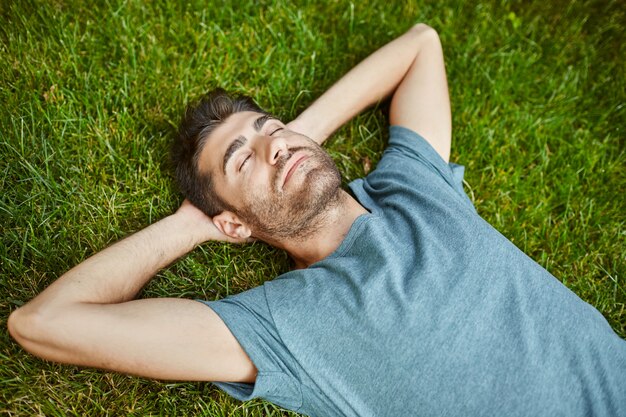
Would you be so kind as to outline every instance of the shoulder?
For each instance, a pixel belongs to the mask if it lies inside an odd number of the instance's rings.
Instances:
[[[469,203],[473,211],[473,206],[464,191],[463,186],[464,167],[456,164],[445,162],[428,141],[419,134],[407,128],[395,125],[389,127],[389,140],[388,145],[375,170],[363,179],[352,182],[350,187],[359,200],[363,202],[382,206],[386,202],[400,200],[404,201],[418,209],[420,201],[436,199],[461,202],[464,207]],[[415,197],[419,197],[419,201],[415,201]]]

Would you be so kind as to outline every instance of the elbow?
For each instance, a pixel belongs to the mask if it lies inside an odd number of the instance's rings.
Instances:
[[[11,313],[8,319],[7,324],[8,329],[9,333],[13,338],[16,341],[22,346],[29,338],[29,331],[32,331],[32,321],[33,323],[32,315],[24,311],[24,307],[21,307]]]
[[[425,38],[438,40],[439,38],[438,32],[432,27],[424,23],[418,23],[411,27],[409,31],[413,33],[417,38],[421,39]]]
[[[8,318],[7,325],[9,333],[17,343],[21,345],[24,349],[33,354],[42,357],[45,349],[45,330],[47,326],[45,324],[45,319],[40,312],[32,309],[27,305],[12,312]]]
[[[15,341],[27,352],[42,359],[62,363],[69,363],[78,364],[75,350],[76,346],[75,339],[70,339],[76,335],[71,331],[72,326],[68,320],[73,314],[67,306],[61,309],[54,306],[31,302],[19,308],[11,313],[7,321],[8,331]]]
[[[418,24],[413,25],[410,30],[416,32],[428,32],[437,33],[435,29],[427,24],[425,23],[416,23]]]
[[[14,340],[21,344],[26,337],[26,330],[28,326],[25,325],[25,315],[22,308],[18,308],[9,315],[7,322],[7,326],[9,334],[13,337]]]

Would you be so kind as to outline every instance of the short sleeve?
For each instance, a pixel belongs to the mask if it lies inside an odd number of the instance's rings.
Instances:
[[[268,307],[264,287],[260,286],[244,292],[216,301],[206,301],[198,300],[214,310],[223,321],[238,341],[258,370],[256,382],[252,384],[223,382],[213,382],[220,388],[235,398],[244,401],[259,397],[267,400],[289,409],[297,409],[301,407],[302,401],[302,395],[298,375],[297,365],[282,341],[277,331]]]
[[[463,189],[464,166],[445,162],[432,146],[420,134],[401,126],[390,126],[389,143],[375,170],[364,179],[359,179],[350,184],[351,189],[359,196],[367,200],[367,196],[357,191],[367,183],[370,187],[379,189],[387,184],[391,185],[400,192],[405,193],[418,189],[436,198],[451,198],[458,201],[475,212],[474,206]]]

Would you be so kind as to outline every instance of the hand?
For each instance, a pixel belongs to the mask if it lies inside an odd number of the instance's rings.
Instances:
[[[285,125],[288,130],[305,136],[321,145],[323,141],[316,137],[316,135],[311,128],[307,127],[303,121],[298,118],[296,118]]]
[[[302,123],[296,118],[285,125],[287,129],[293,132],[297,133],[304,134],[303,129]]]
[[[233,243],[243,243],[255,241],[253,239],[237,239],[224,235],[214,224],[212,219],[195,206],[186,198],[174,215],[182,219],[184,219],[186,224],[190,227],[190,231],[197,235],[197,245],[210,240],[215,241],[223,241]]]

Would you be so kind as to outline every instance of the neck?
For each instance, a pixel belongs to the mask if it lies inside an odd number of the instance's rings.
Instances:
[[[300,269],[305,268],[316,262],[322,260],[336,250],[344,239],[357,217],[368,212],[367,210],[345,191],[341,190],[338,204],[336,204],[316,220],[320,222],[312,233],[304,239],[291,239],[279,242],[268,242],[275,246],[286,250],[294,260],[296,269]]]

